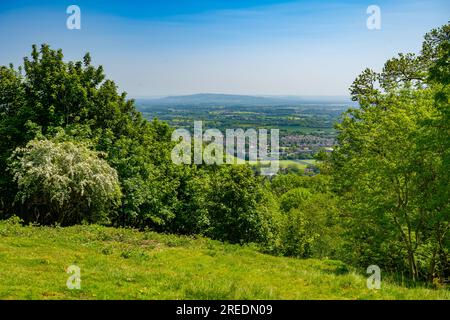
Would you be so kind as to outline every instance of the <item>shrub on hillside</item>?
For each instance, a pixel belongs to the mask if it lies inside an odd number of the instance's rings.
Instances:
[[[32,140],[23,148],[17,148],[10,159],[10,170],[19,189],[16,200],[22,204],[22,208],[26,213],[25,220],[44,224],[57,223],[63,225],[72,225],[83,221],[94,222],[105,221],[108,211],[120,204],[121,192],[116,171],[108,165],[106,161],[100,158],[100,154],[89,149],[85,145],[72,142],[55,142],[48,140]]]

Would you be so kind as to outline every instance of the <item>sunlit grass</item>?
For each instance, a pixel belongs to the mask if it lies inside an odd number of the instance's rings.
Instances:
[[[383,281],[381,290],[367,290],[365,277],[356,273],[339,261],[310,259],[304,260],[264,255],[251,246],[244,247],[226,244],[204,238],[193,238],[95,226],[79,226],[60,228],[22,226],[8,222],[0,222],[0,299],[450,299],[449,291],[420,288],[405,288]],[[81,268],[81,290],[69,290],[66,285],[68,276],[66,268],[73,263]]]

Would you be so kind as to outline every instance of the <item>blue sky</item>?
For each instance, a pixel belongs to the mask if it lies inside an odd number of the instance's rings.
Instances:
[[[80,59],[86,51],[92,52],[93,62],[104,66],[108,76],[115,80],[121,89],[136,97],[182,94],[205,92],[268,95],[346,95],[351,81],[366,67],[381,69],[384,61],[400,52],[419,52],[423,35],[431,29],[448,22],[450,15],[450,0],[346,1],[202,0],[130,1],[80,0],[64,1],[0,0],[0,64],[19,64],[24,56],[29,54],[32,44],[48,43],[55,48],[62,48],[67,60]],[[81,30],[67,30],[66,25],[66,8],[73,3],[81,8]],[[381,30],[368,30],[366,26],[367,7],[374,4],[381,8]]]

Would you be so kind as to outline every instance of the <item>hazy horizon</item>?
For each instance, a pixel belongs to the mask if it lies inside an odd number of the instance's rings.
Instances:
[[[343,99],[351,99],[351,95],[326,95],[328,94],[320,95],[282,95],[260,94],[254,94],[238,93],[240,94],[233,93],[211,92],[195,92],[197,93],[185,94],[179,94],[157,95],[132,95],[128,94],[128,98],[143,99],[154,99],[172,97],[192,96],[199,95],[214,95],[237,96],[259,97],[264,98],[282,98],[286,99],[309,98],[327,98],[334,99],[332,98]]]
[[[32,0],[0,1],[0,39],[4,45],[0,53],[0,65],[21,64],[23,57],[30,54],[32,44],[48,43],[54,48],[62,48],[66,60],[81,60],[85,52],[90,52],[93,64],[104,66],[107,76],[115,81],[121,90],[134,97],[185,95],[206,92],[260,96],[348,96],[348,88],[359,73],[367,67],[380,70],[386,60],[402,52],[418,52],[425,33],[447,22],[449,17],[450,3],[445,0],[423,1],[363,1],[349,0],[343,3],[332,1],[317,2],[313,1],[259,0],[226,1],[222,0],[198,1],[186,0],[115,2],[103,0],[94,1],[80,0],[72,3],[49,0],[40,1],[39,6]],[[67,7],[72,4],[79,5],[81,12],[81,30],[70,30],[66,27]],[[381,12],[381,30],[369,30],[366,25],[368,5],[379,5]]]

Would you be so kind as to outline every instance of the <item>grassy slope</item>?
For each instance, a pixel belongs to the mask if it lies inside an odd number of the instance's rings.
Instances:
[[[78,226],[67,228],[24,227],[6,222],[0,222],[0,299],[381,299],[450,299],[450,291],[419,288],[407,289],[383,281],[381,290],[367,290],[366,278],[351,271],[347,273],[345,265],[337,261],[325,260],[303,260],[270,256],[259,253],[253,248],[226,244],[202,238],[192,238],[94,226]],[[81,290],[69,290],[66,286],[67,275],[64,270],[73,263],[81,268]]]

